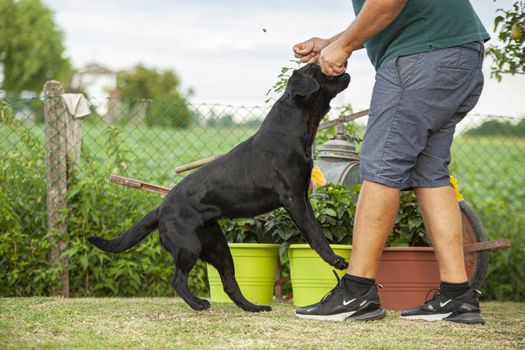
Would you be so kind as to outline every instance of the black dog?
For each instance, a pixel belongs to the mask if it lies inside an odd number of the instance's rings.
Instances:
[[[273,210],[281,206],[285,208],[310,245],[326,262],[339,269],[345,269],[348,264],[343,258],[336,255],[330,247],[314,214],[307,195],[312,167],[311,149],[321,118],[328,112],[330,101],[349,84],[350,78],[347,73],[338,77],[328,77],[322,73],[319,66],[311,64],[293,72],[284,94],[274,105],[257,132],[251,137],[237,146],[224,156],[208,164],[184,179],[171,190],[161,205],[148,214],[117,239],[107,240],[97,237],[89,237],[89,241],[106,252],[122,252],[134,246],[158,227],[161,245],[172,254],[176,269],[172,282],[173,289],[195,310],[207,309],[210,305],[208,301],[195,297],[188,288],[187,276],[199,257],[212,265],[219,271],[226,294],[242,309],[254,312],[272,310],[269,306],[251,304],[241,293],[234,275],[234,265],[225,237],[217,221],[223,218],[253,217]]]

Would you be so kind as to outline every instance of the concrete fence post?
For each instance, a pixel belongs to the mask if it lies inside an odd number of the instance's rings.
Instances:
[[[46,157],[46,184],[47,206],[47,219],[48,231],[57,233],[51,238],[53,246],[49,257],[51,266],[61,266],[60,284],[51,290],[51,295],[69,297],[68,258],[61,255],[67,248],[67,243],[63,239],[68,232],[67,217],[67,200],[66,202],[68,172],[78,168],[81,138],[82,137],[81,120],[75,120],[68,110],[62,96],[65,90],[59,81],[49,81],[44,84],[45,105],[45,135]]]

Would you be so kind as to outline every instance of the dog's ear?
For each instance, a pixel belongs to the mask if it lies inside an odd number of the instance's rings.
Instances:
[[[287,88],[293,96],[307,97],[312,94],[316,92],[320,89],[319,83],[312,77],[308,76],[301,71],[295,70],[292,75],[289,79],[288,83]]]

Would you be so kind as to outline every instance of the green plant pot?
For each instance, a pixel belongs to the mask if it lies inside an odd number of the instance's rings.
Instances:
[[[229,245],[233,258],[235,269],[235,275],[242,293],[250,302],[257,304],[268,304],[272,302],[278,261],[279,244],[243,243],[230,243]],[[232,302],[228,295],[224,292],[221,280],[218,271],[208,263],[207,265],[208,277],[210,288],[210,294],[212,302]]]
[[[344,270],[338,270],[333,267],[321,259],[317,253],[307,244],[291,244],[288,249],[290,264],[290,271],[293,294],[293,302],[294,306],[305,306],[319,302],[323,296],[327,294],[336,284],[336,280],[332,272],[334,269],[341,278],[347,272]],[[348,260],[350,257],[352,245],[330,245],[336,254],[343,257]]]

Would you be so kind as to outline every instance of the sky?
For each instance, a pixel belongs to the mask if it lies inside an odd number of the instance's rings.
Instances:
[[[355,18],[350,0],[325,2],[309,0],[268,1],[198,0],[190,1],[166,0],[43,0],[54,12],[58,27],[64,33],[66,52],[77,69],[87,63],[96,62],[115,70],[128,69],[139,63],[158,68],[174,70],[181,79],[184,91],[191,88],[194,92],[192,102],[199,102],[241,105],[264,105],[266,91],[276,82],[281,66],[293,66],[291,46],[313,36],[328,37],[343,30]],[[472,113],[483,115],[525,116],[525,76],[507,77],[500,83],[490,77],[490,61],[486,60],[484,66],[486,81],[483,95]],[[352,103],[355,110],[368,108],[374,81],[375,72],[364,51],[360,50],[350,57],[348,73],[353,77],[349,88],[338,96],[334,104]],[[500,7],[509,7],[513,0],[470,0],[488,31],[492,33],[495,10]]]

